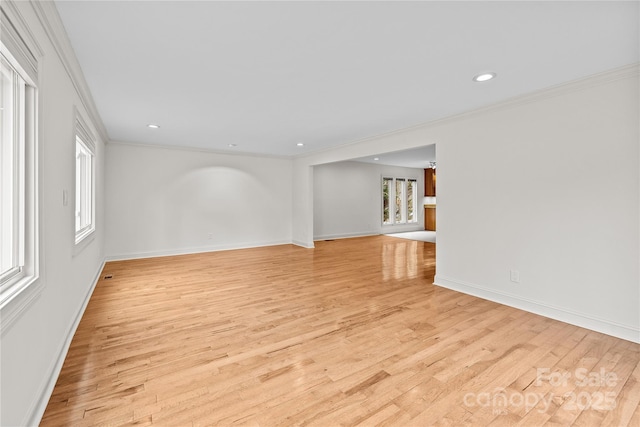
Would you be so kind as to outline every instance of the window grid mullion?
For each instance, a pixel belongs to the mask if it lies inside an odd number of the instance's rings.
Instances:
[[[382,225],[409,224],[418,222],[418,217],[416,205],[417,203],[417,180],[413,178],[400,178],[382,177],[383,216]],[[385,202],[387,207],[387,216],[385,219]],[[411,201],[411,208],[409,205]]]

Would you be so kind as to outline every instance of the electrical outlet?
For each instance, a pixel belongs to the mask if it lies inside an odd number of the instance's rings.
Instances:
[[[211,240],[213,239],[213,233],[209,233],[208,235],[208,239]]]
[[[514,269],[510,270],[510,281],[514,283],[519,283],[520,281],[520,274],[518,270],[512,270]]]

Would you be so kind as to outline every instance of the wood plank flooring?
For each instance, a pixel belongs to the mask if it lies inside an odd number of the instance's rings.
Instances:
[[[247,426],[369,426],[428,426],[432,425],[525,426],[640,426],[640,345],[434,286],[435,244],[381,236],[319,242],[314,250],[290,245],[108,263],[103,273],[114,277],[99,282],[76,333],[42,421],[42,426],[139,425],[170,426],[238,425]]]

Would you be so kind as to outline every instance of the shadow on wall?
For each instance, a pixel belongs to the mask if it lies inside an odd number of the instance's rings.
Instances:
[[[271,201],[262,196],[268,194],[266,185],[247,171],[229,167],[212,166],[189,171],[169,182],[166,188],[157,188],[156,192],[149,195],[150,201],[143,206],[155,206],[147,219],[153,222],[152,230],[162,230],[154,237],[155,245],[169,247],[193,246],[199,244],[204,245],[218,241],[251,240],[251,236],[261,227],[266,225],[260,223],[260,216],[255,213]]]

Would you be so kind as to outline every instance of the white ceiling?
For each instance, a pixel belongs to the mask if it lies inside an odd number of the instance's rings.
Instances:
[[[533,91],[639,61],[639,2],[590,1],[548,2],[490,1],[466,2],[361,2],[55,1],[111,140],[289,156],[304,154],[441,118]],[[476,83],[470,80],[476,73],[491,70],[499,74],[492,82]],[[147,129],[148,122],[161,125],[160,130]]]
[[[429,167],[431,161],[436,161],[436,145],[434,144],[417,148],[380,154],[378,155],[352,159],[355,161],[374,164],[380,164],[423,169]]]

